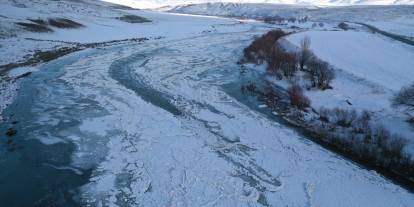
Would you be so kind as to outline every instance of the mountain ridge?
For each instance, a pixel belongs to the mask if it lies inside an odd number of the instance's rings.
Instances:
[[[130,6],[136,8],[146,9],[157,8],[168,6],[175,6],[192,4],[215,3],[219,2],[228,3],[261,3],[276,4],[299,5],[332,6],[341,6],[364,5],[414,5],[414,0],[228,0],[224,1],[216,0],[161,0],[103,0],[108,2]]]

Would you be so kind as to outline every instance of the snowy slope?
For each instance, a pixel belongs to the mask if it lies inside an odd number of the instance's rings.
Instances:
[[[344,21],[355,22],[362,22],[376,27],[384,31],[414,39],[414,18],[414,5],[394,6],[355,6],[333,7],[321,7],[310,5],[285,5],[263,4],[245,4],[223,3],[215,3],[211,4],[198,4],[179,6],[173,8],[168,11],[175,13],[197,14],[201,15],[222,16],[241,18],[258,19],[262,19],[266,17],[291,18],[300,19],[306,17],[309,21],[318,22],[331,23],[336,25],[340,22]]]
[[[366,32],[344,31],[307,31],[309,32],[298,33],[288,36],[287,40],[298,46],[301,40],[305,35],[311,38],[311,48],[316,55],[323,60],[329,62],[336,70],[336,77],[332,82],[333,89],[324,91],[307,91],[307,95],[311,98],[313,107],[318,108],[322,107],[332,108],[337,107],[360,110],[366,110],[372,112],[375,118],[376,122],[382,124],[394,133],[400,134],[409,139],[410,143],[406,150],[414,154],[414,132],[412,126],[406,122],[406,117],[403,111],[391,106],[391,99],[395,92],[404,86],[411,85],[414,81],[414,47],[382,36]],[[346,100],[351,101],[352,105],[347,104]]]
[[[322,20],[338,21],[345,20],[362,21],[368,20],[377,21],[381,20],[386,21],[390,21],[398,17],[410,17],[414,8],[412,5],[396,6],[356,6],[334,7],[321,7],[313,5],[289,5],[285,4],[281,5],[273,4],[258,4],[260,3],[250,4],[222,3],[214,3],[210,4],[195,4],[178,6],[170,10],[174,12],[196,14],[219,16],[228,16],[254,18],[255,17],[272,17],[276,16],[288,18],[293,17],[298,18],[306,16],[315,21]]]
[[[411,84],[414,80],[414,47],[402,44],[377,36],[364,32],[343,31],[325,32],[320,31],[314,32],[299,33],[291,36],[288,39],[298,45],[301,38],[306,35],[312,39],[312,48],[319,57],[337,67],[345,70],[353,74],[357,77],[391,90],[397,91],[403,86]]]
[[[130,14],[131,10],[121,10],[111,8],[115,5],[105,3],[98,1],[49,1],[37,0],[33,1],[18,0],[14,1],[4,1],[0,6],[0,44],[3,48],[0,52],[0,65],[19,61],[26,55],[31,53],[36,49],[49,49],[61,45],[65,45],[64,42],[71,43],[91,43],[132,38],[157,37],[162,36],[168,29],[168,37],[177,37],[182,36],[183,32],[180,28],[181,24],[177,19],[189,19],[181,15],[169,15],[168,18],[162,15],[148,11],[143,11],[138,14],[151,20],[153,22],[139,24],[139,26],[118,20],[115,18]],[[80,23],[86,27],[75,29],[67,29],[53,28],[54,32],[39,33],[26,31],[21,27],[16,25],[17,22],[32,23],[27,19],[46,19],[52,17],[56,17],[67,18]],[[188,24],[185,33],[192,33],[210,29],[211,22],[223,22],[222,18],[204,18],[205,21],[200,20],[197,24]],[[31,41],[26,38],[31,38],[39,40],[50,40],[48,41]]]

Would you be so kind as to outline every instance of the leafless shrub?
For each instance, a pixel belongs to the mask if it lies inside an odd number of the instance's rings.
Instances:
[[[373,134],[374,138],[374,142],[377,146],[379,148],[385,148],[386,144],[387,146],[387,141],[391,136],[390,132],[382,126],[380,126],[376,128]]]
[[[398,135],[392,134],[389,130],[382,126],[373,126],[370,121],[371,119],[369,113],[365,111],[358,113],[353,110],[348,110],[336,108],[332,109],[327,109],[322,107],[319,111],[319,118],[316,125],[313,126],[313,130],[316,132],[327,142],[346,152],[356,156],[365,162],[388,169],[395,170],[403,174],[413,176],[414,174],[414,160],[403,151],[407,143],[406,139]]]
[[[412,84],[412,85],[401,88],[401,90],[393,97],[392,102],[394,106],[398,106],[402,105],[403,106],[407,106],[411,108],[414,108],[414,84]]]
[[[370,123],[371,117],[369,113],[369,112],[364,110],[358,117],[356,121],[355,121],[353,126],[354,128],[354,132],[359,133],[368,133],[370,129]]]
[[[319,110],[319,120],[323,122],[329,122],[330,112],[327,108],[323,107],[322,106]]]
[[[289,96],[289,98],[291,105],[295,106],[300,109],[302,109],[306,108],[310,106],[310,100],[303,94],[303,90],[299,85],[295,84],[294,84],[290,86],[287,91]]]
[[[346,127],[347,128],[351,127],[353,123],[356,119],[357,118],[357,114],[355,110],[347,110],[338,108],[334,108],[336,109],[333,109],[333,117],[336,122],[336,124],[342,127]]]
[[[257,91],[256,85],[252,83],[248,83],[250,84],[244,85],[241,86],[241,90],[243,94],[255,94]]]
[[[275,91],[274,91],[272,87],[266,87],[264,91],[264,97],[265,101],[270,108],[273,108],[277,107],[277,103],[279,99],[279,97]]]
[[[396,135],[394,135],[389,141],[386,147],[387,151],[388,153],[389,151],[389,157],[390,155],[391,159],[396,159],[397,161],[402,158],[403,154],[403,150],[406,144],[407,144],[407,140],[406,140],[400,136]]]

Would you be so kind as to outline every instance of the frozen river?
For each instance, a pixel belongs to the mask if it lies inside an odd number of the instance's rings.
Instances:
[[[279,123],[277,117],[272,118],[260,112],[254,101],[240,102],[239,84],[252,80],[260,80],[261,75],[254,71],[241,72],[237,62],[243,49],[255,35],[261,34],[266,29],[251,25],[226,24],[214,27],[220,32],[207,32],[181,38],[170,38],[81,51],[40,66],[40,70],[24,80],[16,100],[4,111],[9,120],[0,126],[3,132],[14,122],[18,133],[13,139],[15,146],[12,152],[6,142],[0,144],[0,199],[5,206],[26,206],[31,205],[46,206],[54,204],[68,206],[88,205],[93,206],[385,206],[414,206],[414,195],[374,172],[366,170],[311,142],[293,130]]]

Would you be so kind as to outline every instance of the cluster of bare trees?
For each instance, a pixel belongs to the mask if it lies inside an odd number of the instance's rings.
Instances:
[[[408,109],[406,112],[406,114],[408,117],[407,121],[413,123],[414,123],[414,83],[410,85],[402,88],[392,97],[392,104],[397,107],[398,106],[404,106]]]
[[[410,176],[414,176],[414,162],[408,154],[403,151],[407,140],[398,135],[392,134],[382,126],[376,126],[372,123],[370,114],[365,111],[358,113],[354,110],[348,110],[336,108],[332,109],[321,108],[319,111],[319,119],[313,121],[314,132],[317,132],[324,141],[329,143],[344,151],[345,151],[374,166],[379,166],[388,169],[397,170],[399,173]]]
[[[323,141],[335,147],[339,150],[347,153],[370,165],[379,167],[397,172],[404,175],[414,177],[414,161],[404,150],[407,140],[398,135],[392,134],[385,128],[372,123],[370,114],[366,111],[358,113],[354,110],[348,110],[337,108],[331,109],[321,108],[319,111],[319,116],[310,120],[302,120],[305,125]],[[310,38],[306,37],[301,40],[299,51],[295,53],[284,50],[276,41],[286,35],[282,30],[276,30],[268,33],[257,39],[248,47],[244,51],[244,62],[251,62],[256,64],[267,63],[268,65],[267,71],[275,75],[281,79],[284,78],[291,79],[299,71],[303,72],[305,76],[309,81],[311,86],[317,88],[324,90],[330,88],[330,84],[335,75],[329,64],[316,58],[310,48],[311,42]],[[287,93],[290,104],[295,108],[288,108],[294,115],[296,112],[303,113],[310,104],[310,100],[305,96],[302,87],[296,83],[287,88]],[[266,91],[262,91],[258,89],[252,84],[241,87],[243,92],[255,94],[262,99],[273,109],[280,107],[284,108],[283,104],[278,106],[282,98],[271,90]],[[405,87],[398,92],[393,99],[394,105],[403,105],[414,109],[414,83],[411,86]]]
[[[310,49],[311,41],[309,37],[304,37],[301,41],[300,46],[300,50],[298,54],[298,59],[300,70],[307,72],[307,77],[311,83],[311,87],[316,87],[323,90],[331,88],[329,84],[335,78],[334,71],[330,67],[328,63],[324,61],[320,60],[315,57]]]
[[[329,64],[316,58],[310,49],[311,41],[309,37],[305,37],[301,40],[299,52],[295,53],[284,50],[277,42],[282,36],[288,35],[281,30],[273,30],[254,40],[251,45],[244,49],[244,56],[242,60],[244,62],[249,62],[257,64],[268,63],[267,71],[272,74],[276,75],[280,79],[285,78],[290,79],[295,76],[296,72],[300,70],[306,72],[312,87],[316,87],[322,89],[322,90],[330,88],[329,84],[334,77],[334,73]]]
[[[305,65],[309,62],[313,55],[310,49],[310,38],[304,38],[301,42],[301,50],[297,53],[292,53],[286,51],[277,44],[273,47],[276,48],[272,51],[271,58],[268,65],[268,71],[276,75],[280,78],[286,77],[288,79],[292,78],[299,69],[304,70]]]
[[[332,69],[330,69],[329,65],[327,62],[323,61],[316,61],[312,58],[307,65],[307,76],[311,83],[311,86],[319,88],[323,90],[331,88],[329,84],[330,84],[331,80],[335,77],[335,75]]]
[[[281,48],[276,45],[271,56],[272,58],[269,60],[267,70],[270,73],[276,75],[281,80],[284,76],[288,79],[292,78],[295,74],[297,71],[297,58],[296,54],[287,52],[285,51]]]
[[[368,131],[370,127],[370,123],[371,118],[370,114],[366,111],[364,111],[360,113],[358,113],[354,110],[348,110],[337,108],[329,109],[322,107],[321,107],[319,111],[319,120],[320,120],[324,123],[331,123],[333,127],[340,126],[338,127],[350,128],[352,127],[354,132],[362,133]]]
[[[265,62],[269,63],[273,57],[276,43],[282,37],[286,35],[286,33],[281,30],[272,30],[258,38],[255,39],[249,46],[244,49],[242,62],[248,62],[257,64],[261,64]]]
[[[370,113],[366,111],[358,112],[354,110],[350,110],[338,108],[329,109],[322,107],[316,114],[312,119],[301,120],[303,110],[310,105],[310,101],[304,95],[301,87],[294,83],[288,90],[288,97],[291,105],[295,106],[294,109],[288,108],[289,112],[287,116],[294,117],[296,122],[303,126],[313,134],[313,137],[356,159],[365,164],[398,173],[404,176],[410,177],[414,177],[414,160],[405,150],[407,143],[406,139],[398,135],[392,133],[381,125],[377,125],[372,119]],[[254,84],[250,84],[242,86],[242,92],[248,94],[257,96],[258,100],[265,102],[272,110],[282,111],[286,110],[283,99],[282,93],[277,93],[271,88],[258,89]]]

